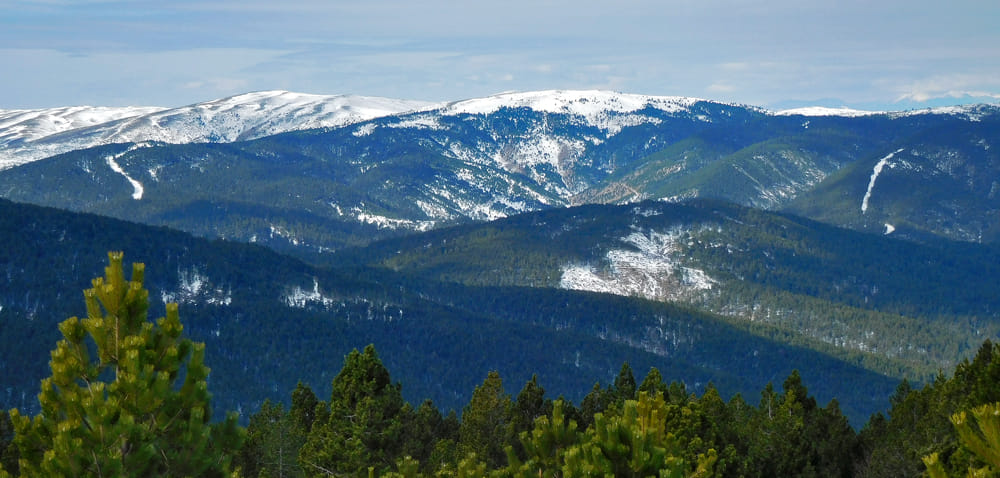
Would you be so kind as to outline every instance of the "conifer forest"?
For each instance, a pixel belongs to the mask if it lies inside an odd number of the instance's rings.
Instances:
[[[205,344],[186,339],[176,303],[167,306],[164,318],[149,320],[149,294],[143,283],[147,266],[134,262],[127,277],[121,252],[112,252],[104,273],[83,293],[85,318],[70,317],[58,325],[61,338],[51,352],[50,375],[41,381],[38,397],[40,412],[32,416],[13,409],[0,417],[0,476],[243,476],[252,477],[333,476],[424,477],[525,476],[568,477],[849,476],[993,476],[1000,471],[1000,345],[985,341],[973,358],[919,387],[903,380],[891,397],[889,410],[872,415],[861,428],[852,427],[835,399],[820,404],[796,371],[752,396],[735,395],[725,400],[711,383],[698,393],[656,370],[635,371],[625,362],[611,384],[597,382],[580,402],[546,395],[545,385],[534,376],[524,384],[506,384],[498,372],[488,372],[461,410],[444,413],[430,400],[410,404],[372,344],[349,352],[332,380],[330,397],[316,395],[310,384],[300,382],[282,401],[267,401],[246,416],[212,416],[209,368],[205,364]]]

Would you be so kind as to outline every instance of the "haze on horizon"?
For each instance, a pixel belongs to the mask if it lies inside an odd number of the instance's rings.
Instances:
[[[485,2],[371,0],[367,2],[312,0],[267,1],[259,0],[179,0],[167,2],[107,0],[0,0],[0,58],[7,72],[0,76],[0,110],[78,105],[125,106],[179,106],[252,91],[277,89],[316,94],[350,94],[433,101],[456,100],[512,91],[552,89],[600,89],[652,95],[689,96],[756,105],[776,109],[812,105],[877,110],[894,110],[1000,100],[1000,3],[967,0],[944,3],[927,1],[844,2],[737,0],[628,0],[616,2],[553,0]]]

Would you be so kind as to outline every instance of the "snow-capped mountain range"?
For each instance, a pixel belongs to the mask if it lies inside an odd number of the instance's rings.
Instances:
[[[996,148],[1000,106],[980,105],[889,113],[817,108],[771,112],[762,108],[683,97],[652,96],[609,92],[555,90],[515,93],[438,104],[367,97],[306,95],[279,91],[254,93],[173,109],[143,108],[121,110],[73,108],[27,112],[0,111],[0,190],[6,198],[175,227],[200,234],[324,251],[394,234],[472,220],[491,220],[529,211],[589,203],[629,203],[648,199],[677,200],[709,196],[764,209],[784,209],[839,225],[906,236],[917,232],[991,243],[1000,233],[991,212],[1000,210],[1000,185],[986,180],[1000,164]],[[925,158],[924,174],[901,176],[903,162],[886,164],[874,185],[870,178],[880,159],[896,150],[899,158]],[[945,176],[951,184],[915,210],[908,192],[942,184]],[[965,212],[958,223],[950,222],[959,192]],[[208,210],[218,211],[214,221],[203,220]],[[76,151],[40,162],[55,153]]]
[[[545,91],[500,94],[488,97],[444,103],[348,95],[315,95],[276,90],[249,93],[176,108],[154,107],[102,107],[80,106],[27,110],[0,110],[0,170],[69,151],[107,144],[135,142],[159,142],[173,144],[205,142],[230,142],[254,139],[284,132],[317,128],[333,128],[362,122],[381,117],[424,110],[436,110],[439,115],[490,114],[504,108],[525,108],[540,112],[571,115],[603,130],[617,132],[623,126],[649,121],[647,116],[629,114],[642,109],[652,108],[667,112],[679,113],[701,99],[625,94],[606,91]]]
[[[334,128],[367,121],[376,118],[423,110],[433,110],[442,115],[473,114],[492,114],[503,108],[525,108],[539,112],[574,116],[588,124],[613,134],[623,127],[656,120],[635,112],[650,108],[671,113],[681,113],[702,99],[697,98],[641,95],[602,91],[555,90],[500,94],[488,97],[443,103],[350,95],[320,95],[275,90],[248,93],[176,108],[154,106],[138,107],[75,106],[41,109],[0,110],[0,170],[69,151],[107,144],[135,142],[159,142],[173,144],[204,142],[230,142],[254,139],[284,132],[317,128]],[[780,116],[828,116],[861,117],[887,113],[846,108],[806,107],[768,113]],[[975,116],[976,107],[960,106],[889,113],[895,115],[905,115],[933,113]]]
[[[230,142],[253,139],[289,131],[342,126],[384,116],[436,106],[429,102],[363,96],[302,94],[284,91],[261,91],[175,108],[151,107],[91,107],[85,106],[30,110],[0,110],[0,170],[69,151],[107,144],[120,143],[158,142],[174,144],[205,142]]]

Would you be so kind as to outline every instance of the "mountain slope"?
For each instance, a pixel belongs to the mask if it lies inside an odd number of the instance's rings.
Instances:
[[[338,263],[356,260],[405,273],[472,285],[555,287],[685,303],[723,315],[736,325],[783,341],[822,350],[886,374],[927,380],[973,353],[984,340],[1000,337],[1000,249],[961,243],[923,245],[838,229],[800,218],[758,211],[715,201],[699,200],[680,204],[649,202],[625,206],[588,206],[526,214],[486,224],[463,226],[374,243],[361,251],[345,251],[337,256]]]
[[[256,410],[263,399],[282,400],[300,379],[312,385],[323,397],[346,352],[372,342],[412,403],[431,397],[440,407],[460,409],[489,370],[497,370],[515,388],[535,374],[550,393],[579,401],[597,379],[609,384],[625,360],[640,374],[656,366],[668,380],[682,380],[695,390],[712,380],[723,393],[756,394],[767,382],[783,379],[796,367],[822,401],[835,397],[857,425],[883,406],[896,381],[816,352],[775,342],[732,327],[712,316],[665,304],[585,292],[466,286],[440,282],[429,276],[415,276],[345,264],[341,269],[319,269],[256,246],[198,239],[183,233],[98,217],[0,201],[0,235],[7,246],[0,251],[0,342],[0,406],[32,409],[40,378],[47,375],[48,352],[58,339],[57,322],[84,312],[81,294],[106,261],[106,250],[124,250],[128,261],[144,261],[153,317],[163,314],[162,301],[178,301],[186,335],[206,343],[206,363],[212,368],[211,387],[216,410]]]
[[[972,122],[954,120],[940,123],[918,131],[910,137],[850,165],[784,207],[787,211],[827,222],[876,233],[890,233],[923,239],[939,236],[974,242],[995,242],[1000,240],[1000,156],[998,140],[1000,129],[1000,116],[989,115]]]
[[[439,109],[382,118],[347,127],[284,134],[231,145],[212,144],[107,146],[72,152],[0,172],[0,194],[11,199],[174,227],[201,235],[259,242],[316,261],[315,254],[375,238],[471,220],[489,220],[522,212],[566,205],[617,170],[626,170],[640,158],[693,135],[727,139],[717,146],[728,152],[764,139],[775,128],[798,128],[797,120],[770,117],[757,110],[687,99],[647,97],[595,92],[545,92],[532,95],[512,95],[455,103]],[[750,122],[757,126],[731,134]]]
[[[105,144],[155,142],[179,144],[203,142],[229,142],[258,138],[287,131],[341,126],[393,114],[429,107],[431,103],[426,102],[373,97],[338,95],[312,95],[280,91],[262,91],[176,108],[105,108],[79,107],[38,110],[0,110],[0,170],[66,152]]]
[[[1000,107],[981,106],[902,113],[826,116],[769,113],[758,108],[686,98],[645,96],[595,91],[544,91],[466,100],[399,114],[388,113],[421,105],[387,100],[380,106],[371,99],[312,97],[276,92],[241,96],[53,136],[121,141],[140,139],[129,134],[160,124],[168,142],[228,141],[317,124],[349,124],[325,129],[291,132],[233,144],[186,144],[140,143],[75,151],[0,172],[0,194],[5,198],[169,226],[202,235],[260,242],[314,261],[326,251],[371,240],[460,222],[490,220],[523,212],[584,203],[623,203],[648,199],[719,198],[749,206],[787,210],[835,224],[871,231],[892,224],[901,236],[919,238],[929,234],[953,239],[992,241],[999,226],[992,184],[976,184],[970,192],[931,179],[899,188],[886,187],[890,180],[880,181],[870,214],[857,209],[877,160],[896,150],[927,152],[922,171],[948,170],[958,174],[948,181],[987,181],[995,171],[993,141],[1000,127]],[[895,213],[872,220],[885,193],[895,194]],[[937,191],[925,203],[913,203],[913,187]],[[384,116],[357,123],[352,122],[376,114]]]

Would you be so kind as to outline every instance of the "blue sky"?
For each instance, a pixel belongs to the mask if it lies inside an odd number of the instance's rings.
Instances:
[[[251,91],[277,89],[320,94],[352,94],[438,101],[485,96],[501,92],[547,89],[604,89],[643,94],[690,96],[779,108],[818,104],[866,109],[904,109],[933,105],[1000,101],[1000,1],[906,1],[715,0],[619,1],[558,0],[452,1],[441,0],[189,1],[0,0],[0,109],[35,108],[83,104],[113,106],[138,105],[178,106]]]

